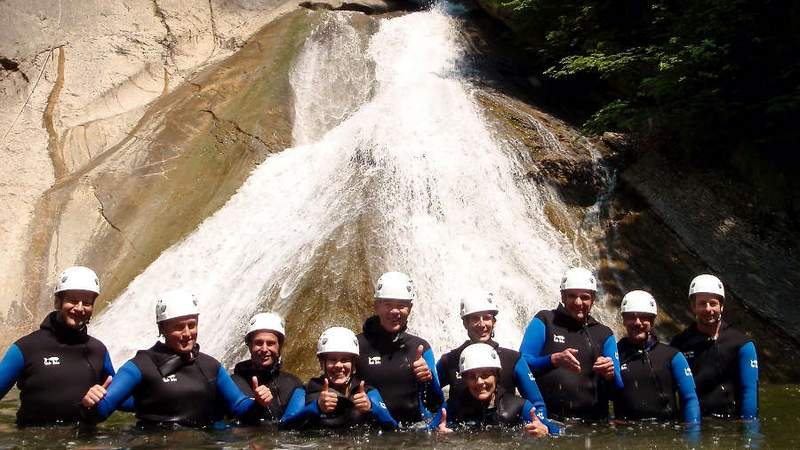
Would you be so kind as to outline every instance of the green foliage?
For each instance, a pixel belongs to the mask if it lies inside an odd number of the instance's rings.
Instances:
[[[664,148],[711,160],[743,150],[780,164],[798,161],[797,144],[800,138],[794,117],[800,117],[800,31],[800,2],[782,0],[478,0],[490,5],[517,33],[536,48],[537,65],[545,76],[558,81],[560,86],[591,82],[603,92],[592,92],[593,112],[584,127],[591,131],[615,130],[660,136]]]

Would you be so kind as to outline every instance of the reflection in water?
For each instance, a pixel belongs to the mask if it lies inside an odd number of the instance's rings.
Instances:
[[[266,448],[396,448],[417,449],[428,448],[509,449],[530,445],[531,439],[520,430],[491,431],[475,433],[457,433],[444,437],[422,432],[385,432],[357,430],[344,434],[324,432],[282,432],[268,426],[257,428],[238,428],[232,427],[216,430],[180,430],[154,433],[137,430],[132,415],[119,412],[95,431],[78,430],[71,428],[31,428],[19,430],[13,424],[18,391],[14,388],[0,404],[0,448],[21,447],[38,449],[59,447],[82,448]],[[660,424],[644,423],[610,426],[569,424],[566,435],[537,441],[536,448],[598,449],[645,448],[749,448],[775,449],[800,448],[800,438],[797,434],[800,423],[795,407],[800,403],[800,385],[765,385],[761,390],[762,409],[761,432],[756,434],[740,421],[709,419],[704,422],[699,440],[695,442],[687,440],[682,425],[670,423]]]

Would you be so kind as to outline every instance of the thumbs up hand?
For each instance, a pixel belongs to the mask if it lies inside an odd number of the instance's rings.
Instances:
[[[95,407],[97,403],[104,398],[107,393],[107,387],[111,384],[112,378],[111,376],[108,376],[102,386],[97,384],[91,387],[87,392],[83,398],[81,403],[84,407],[89,408]]]
[[[412,369],[416,378],[418,382],[423,383],[427,382],[432,380],[432,374],[423,356],[423,345],[420,344],[417,348],[416,357],[412,365]]]
[[[329,388],[329,383],[327,378],[324,378],[323,388],[319,395],[318,401],[318,405],[321,412],[325,414],[329,414],[333,412],[337,405],[338,401],[338,397],[335,392],[331,392]]]
[[[256,402],[261,406],[266,408],[271,402],[273,400],[273,396],[270,389],[263,385],[259,385],[257,377],[253,376],[251,380],[253,390]]]
[[[536,408],[532,406],[530,413],[532,420],[530,423],[525,424],[524,428],[526,433],[536,438],[544,437],[548,435],[548,430],[547,426],[542,423],[538,416],[535,415]]]
[[[357,391],[352,398],[354,406],[358,411],[362,412],[366,412],[371,411],[371,403],[366,393],[365,388],[365,382],[362,380]]]
[[[436,432],[440,434],[448,434],[453,432],[453,430],[447,427],[447,424],[446,409],[443,408],[441,411],[442,413],[440,421],[437,428],[436,427]]]

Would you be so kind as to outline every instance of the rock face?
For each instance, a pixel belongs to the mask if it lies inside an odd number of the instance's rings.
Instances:
[[[0,3],[0,14],[15,26],[0,27],[0,144],[4,162],[0,177],[0,253],[0,320],[10,336],[30,327],[50,307],[52,283],[56,271],[77,262],[98,268],[104,289],[103,299],[111,298],[163,249],[180,238],[227,199],[247,175],[252,166],[291,142],[291,120],[287,71],[293,55],[302,43],[309,21],[307,13],[294,12],[247,40],[267,23],[297,7],[297,3],[274,0],[207,1],[138,1],[111,2],[9,1]],[[232,69],[221,61],[241,49]]]

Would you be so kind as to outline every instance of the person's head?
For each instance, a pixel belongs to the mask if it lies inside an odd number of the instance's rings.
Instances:
[[[560,283],[561,298],[568,315],[579,322],[584,322],[588,320],[589,314],[596,298],[597,286],[596,279],[592,273],[588,270],[583,268],[570,268],[565,273]]]
[[[258,367],[269,368],[274,366],[280,359],[280,355],[285,337],[285,330],[283,321],[281,317],[274,313],[259,313],[251,318],[245,337],[245,342],[250,352],[252,363]]]
[[[198,303],[193,294],[183,290],[172,290],[159,295],[156,305],[156,320],[160,334],[164,337],[166,346],[177,353],[188,353],[192,351],[197,340],[199,311]]]
[[[460,310],[463,325],[467,331],[469,339],[474,342],[486,342],[493,338],[496,319],[496,315],[499,311],[492,293],[488,292],[479,291],[462,298]]]
[[[399,333],[406,328],[415,295],[413,282],[406,274],[398,272],[387,272],[380,277],[376,284],[374,296],[374,309],[384,330],[390,333]]]
[[[90,320],[92,315],[94,302],[100,292],[99,280],[96,274],[92,269],[81,266],[74,266],[66,269],[59,275],[54,293],[54,308],[57,312],[59,320],[67,326],[74,329],[79,329],[85,326]]]
[[[345,327],[331,327],[324,331],[317,342],[317,354],[324,377],[328,379],[331,386],[339,390],[345,389],[350,383],[352,377],[355,372],[355,360],[359,355],[359,346],[355,333]]]
[[[497,381],[501,365],[499,357],[493,347],[484,343],[476,343],[470,345],[463,350],[459,359],[459,371],[467,386],[469,393],[476,399],[482,402],[489,402],[495,394],[497,385]]]
[[[690,306],[694,314],[699,325],[704,326],[717,326],[720,322],[724,307],[724,303],[725,293],[723,284],[718,278],[712,275],[702,274],[694,278],[690,284],[688,298],[689,296]]]
[[[628,340],[637,344],[644,344],[652,331],[654,322],[657,314],[657,307],[656,302],[652,295],[645,291],[641,290],[635,290],[626,294],[623,299],[621,305],[621,313],[623,317],[623,325],[626,330]]]

